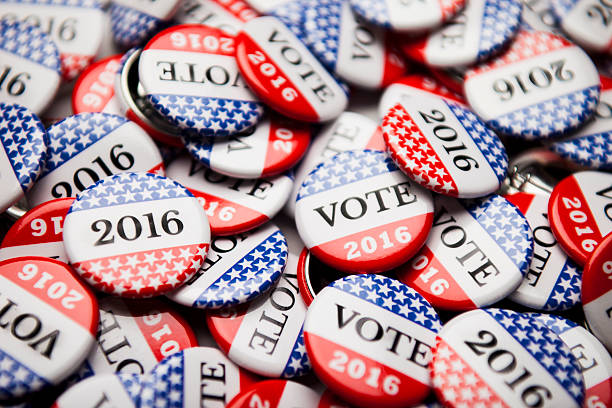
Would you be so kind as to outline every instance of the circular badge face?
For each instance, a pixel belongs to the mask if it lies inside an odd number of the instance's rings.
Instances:
[[[71,207],[64,224],[64,243],[69,260],[78,273],[99,291],[127,297],[144,297],[162,294],[184,283],[199,269],[209,247],[210,233],[207,217],[200,204],[187,189],[172,180],[147,173],[124,173],[103,179],[79,194]]]
[[[26,256],[42,256],[64,262],[68,262],[63,242],[63,225],[64,219],[74,199],[69,197],[46,202],[30,210],[16,221],[4,237],[0,246],[0,260]]]
[[[3,79],[0,83],[0,102],[8,104],[18,104],[26,107],[36,114],[41,113],[53,99],[58,90],[60,83],[60,66],[59,53],[55,44],[52,39],[35,26],[23,23],[0,20],[0,58],[2,62],[2,69],[0,75]]]
[[[429,238],[419,253],[398,272],[399,279],[417,290],[435,307],[453,310],[465,310],[487,306],[505,298],[519,286],[529,267],[533,251],[533,237],[527,221],[517,208],[502,197],[497,195],[474,200],[458,200],[450,197],[436,196],[434,222]]]
[[[582,49],[563,38],[547,32],[520,30],[507,52],[493,60],[468,71],[465,79],[464,90],[467,100],[472,108],[493,130],[522,139],[535,140],[557,137],[577,128],[587,120],[596,108],[600,90],[599,76],[595,66],[588,56]]]
[[[229,34],[236,35],[242,28],[244,24],[254,18],[258,17],[259,13],[251,8],[247,3],[241,0],[187,0],[181,2],[180,9],[173,19],[180,24],[201,24],[213,27],[218,28]]]
[[[431,358],[431,349],[435,343],[436,334],[441,328],[440,320],[432,306],[416,291],[396,280],[378,275],[352,275],[336,281],[321,291],[309,307],[304,327],[307,353],[311,358],[316,376],[335,393],[347,401],[360,406],[399,407],[411,406],[422,401],[430,393],[430,381],[427,366]]]
[[[326,0],[308,3],[304,13],[304,39],[315,56],[330,70],[349,83],[358,87],[377,89],[384,87],[404,74],[406,67],[402,57],[392,44],[383,28],[375,27],[363,22],[352,9],[348,1],[338,0]]]
[[[87,379],[76,384],[66,390],[53,404],[52,408],[80,408],[88,406],[95,407],[102,407],[105,405],[116,407],[137,408],[139,400],[141,376],[136,374],[101,374]]]
[[[320,164],[306,177],[298,193],[295,214],[296,225],[300,236],[309,250],[322,261],[335,268],[349,272],[383,272],[400,265],[412,257],[424,243],[430,230],[433,217],[433,201],[430,193],[407,178],[385,152],[366,150],[353,150],[340,153]]]
[[[590,255],[601,241],[612,231],[612,175],[608,173],[588,171],[575,173],[564,179],[555,186],[550,198],[548,210],[550,224],[553,233],[560,245],[570,257],[580,265],[585,265]]]
[[[538,310],[566,310],[580,303],[580,291],[582,279],[582,269],[571,260],[558,244],[552,232],[548,218],[548,209],[549,195],[520,192],[504,196],[506,199],[518,207],[521,212],[526,218],[533,233],[534,248],[531,263],[521,284],[515,292],[510,295],[510,299],[519,304]]]
[[[320,261],[305,247],[300,254],[298,261],[297,272],[297,277],[301,295],[308,306],[311,304],[317,294],[332,282],[346,276],[345,272],[334,269]]]
[[[589,326],[591,330],[606,347],[612,352],[612,284],[612,236],[610,236],[601,243],[600,247],[593,254],[584,268],[582,291],[581,291],[584,312]]]
[[[423,97],[411,98],[394,106],[383,118],[382,127],[383,135],[390,155],[401,170],[418,183],[424,187],[438,193],[455,197],[466,198],[482,197],[498,190],[506,175],[508,164],[507,154],[503,145],[495,133],[489,129],[473,112],[463,105],[433,96]]]
[[[267,16],[254,19],[247,23],[236,38],[236,60],[245,80],[254,92],[271,108],[291,118],[308,122],[323,122],[335,118],[346,108],[348,101],[346,92],[318,61],[306,47],[278,18]]]
[[[149,374],[143,377],[139,408],[170,407],[183,408],[200,407],[223,408],[235,396],[254,383],[253,377],[224,356],[218,349],[210,347],[193,347],[174,354],[161,361]]]
[[[279,280],[287,262],[288,253],[287,242],[283,234],[273,223],[269,222],[258,229],[237,235],[227,236],[217,236],[212,240],[209,252],[200,269],[194,276],[181,287],[166,295],[172,300],[189,307],[208,308],[217,308],[231,306],[244,303],[257,297],[269,290]]]
[[[216,172],[233,177],[251,179],[278,175],[292,168],[304,155],[309,147],[311,130],[309,126],[303,123],[294,121],[273,113],[256,125],[240,133],[224,138],[189,136],[184,138],[186,148],[191,155]]]
[[[612,30],[607,23],[607,14],[598,14],[599,11],[607,10],[607,5],[603,3],[594,2],[587,0],[551,0],[552,11],[557,19],[560,27],[565,34],[574,42],[589,51],[597,53],[610,53],[612,50]]]
[[[299,383],[287,380],[268,380],[258,382],[247,389],[243,391],[230,401],[226,408],[247,408],[260,406],[270,408],[282,408],[288,406],[302,408],[332,408],[328,401],[323,401],[323,396],[312,389]],[[336,407],[341,408],[341,405],[332,405]]]
[[[231,360],[240,366],[262,376],[271,377],[293,378],[308,373],[311,367],[304,344],[303,325],[307,307],[300,295],[297,277],[294,270],[284,272],[279,282],[271,291],[248,304],[236,308],[208,312],[206,320],[207,324],[217,344],[228,356]]]
[[[153,108],[171,123],[182,129],[191,131],[201,136],[226,136],[239,133],[256,124],[263,115],[263,106],[244,82],[236,64],[234,37],[216,28],[196,24],[177,26],[164,30],[146,44],[139,61],[139,77],[144,90]]]
[[[122,117],[101,113],[83,113],[66,118],[50,126],[47,131],[50,139],[47,160],[37,181],[26,197],[31,205],[37,205],[55,198],[73,197],[102,178],[126,171],[147,171],[163,175],[164,168],[158,148],[148,135],[136,124]]]
[[[122,115],[123,113],[121,104],[116,95],[114,90],[115,78],[121,67],[122,54],[117,54],[100,60],[90,65],[79,77],[73,89],[72,96],[72,111],[76,114],[84,112],[101,112],[118,115]]]
[[[0,211],[3,211],[21,198],[32,186],[41,171],[47,156],[47,146],[50,140],[40,119],[27,108],[16,104],[7,104],[0,102],[0,181],[2,185],[2,196],[0,200]]]
[[[3,328],[0,332],[0,401],[22,397],[50,385],[56,385],[71,374],[85,358],[95,342],[95,335],[98,322],[98,311],[96,299],[91,291],[73,275],[73,270],[64,263],[40,257],[27,257],[0,262],[0,278]]]
[[[554,407],[581,407],[584,399],[584,384],[579,365],[570,350],[552,330],[528,315],[501,309],[480,309],[461,314],[444,325],[437,338],[430,367],[433,385],[437,396],[445,406],[454,407],[483,405],[489,407],[499,406],[506,407],[531,406]]]
[[[248,231],[265,223],[276,215],[280,210],[289,196],[293,185],[293,180],[287,173],[271,178],[249,179],[236,179],[215,172],[192,158],[182,156],[171,163],[168,168],[167,176],[185,186],[195,195],[208,216],[212,235],[232,235]]]

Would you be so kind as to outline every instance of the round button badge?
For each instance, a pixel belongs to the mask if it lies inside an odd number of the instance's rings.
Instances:
[[[121,60],[123,56],[119,54],[110,56],[100,60],[90,65],[78,78],[74,86],[72,94],[72,109],[74,114],[85,112],[100,112],[118,115],[123,115],[121,104],[117,98],[114,87],[117,73],[121,67]]]
[[[560,29],[574,42],[589,51],[596,53],[610,53],[612,50],[612,29],[608,26],[606,18],[607,3],[602,3],[585,0],[551,0],[551,10],[558,22]],[[599,13],[601,10],[604,14]]]
[[[69,260],[78,273],[94,287],[100,291],[126,297],[144,297],[157,295],[167,292],[184,283],[199,269],[209,247],[210,233],[207,217],[200,204],[192,194],[181,185],[167,178],[146,173],[123,173],[102,180],[80,193],[72,205],[64,223],[64,244]]]
[[[245,23],[259,16],[259,13],[253,9],[243,0],[187,0],[181,2],[181,6],[177,14],[173,19],[180,24],[203,24],[220,29],[225,32],[236,36]]]
[[[80,408],[88,406],[97,407],[101,407],[105,405],[118,407],[131,408],[137,408],[139,400],[141,375],[135,374],[101,374],[87,379],[69,388],[55,401],[51,408]]]

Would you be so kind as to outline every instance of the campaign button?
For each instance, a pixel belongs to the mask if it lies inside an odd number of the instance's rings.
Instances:
[[[348,99],[345,91],[298,38],[277,18],[270,16],[256,18],[248,22],[236,38],[236,60],[245,80],[254,92],[271,108],[291,118],[308,122],[325,122],[338,116],[347,107]]]
[[[528,270],[532,258],[533,248],[533,236],[527,221],[517,208],[501,196],[493,195],[484,198],[472,200],[459,200],[444,196],[435,196],[435,212],[433,224],[428,240],[416,256],[398,271],[398,279],[419,291],[434,307],[450,310],[467,310],[487,306],[505,298],[519,286]]]
[[[277,226],[270,222],[257,229],[248,232],[230,236],[217,236],[212,239],[210,249],[198,272],[182,286],[176,290],[166,295],[171,300],[189,307],[206,308],[212,309],[237,305],[250,301],[271,289],[280,278],[287,263],[288,251],[287,242],[284,236]]]
[[[184,136],[185,147],[190,154],[208,167],[215,171],[232,177],[252,179],[277,175],[290,169],[296,165],[304,155],[309,147],[311,130],[309,125],[283,117],[273,112],[257,124],[239,133],[224,138],[204,137],[189,135]]]
[[[26,107],[15,104],[7,104],[0,102],[0,164],[0,181],[2,185],[2,196],[0,200],[0,208],[2,212],[19,200],[24,194],[30,190],[37,179],[47,158],[47,146],[49,142],[49,138],[40,119]]]
[[[522,5],[520,0],[470,0],[462,11],[452,18],[443,26],[418,41],[409,43],[403,49],[407,55],[417,61],[433,67],[441,68],[472,65],[489,59],[494,55],[500,52],[513,38],[519,29]]]
[[[522,2],[523,6],[521,16],[521,26],[524,28],[535,31],[544,31],[561,36],[565,36],[560,29],[557,18],[553,12],[552,0],[523,0]]]
[[[418,251],[425,241],[430,230],[433,217],[433,200],[429,192],[413,182],[401,172],[386,153],[372,150],[352,150],[337,154],[316,167],[303,182],[297,197],[295,215],[297,230],[305,245],[317,258],[335,268],[348,272],[369,272],[373,273],[387,271],[404,263]]]
[[[267,222],[275,216],[280,210],[289,196],[293,185],[293,180],[289,172],[274,177],[254,179],[239,179],[219,174],[208,168],[195,159],[184,155],[173,161],[168,167],[167,173],[168,177],[182,184],[196,197],[208,216],[212,235],[233,235],[248,231]]]
[[[308,249],[304,248],[300,254],[298,259],[297,276],[300,292],[307,306],[311,304],[317,294],[332,282],[346,276],[345,272],[337,270],[325,264],[312,255]]]
[[[445,324],[438,336],[430,365],[432,381],[436,395],[444,405],[452,408],[467,406],[508,407],[529,406],[552,407],[581,407],[584,400],[584,382],[578,363],[570,350],[552,330],[528,315],[502,309],[480,309],[461,314]]]
[[[559,36],[546,32],[520,30],[508,50],[500,56],[467,72],[464,84],[465,96],[472,109],[495,131],[515,137],[528,140],[537,140],[558,137],[576,129],[586,121],[596,108],[600,92],[600,83],[597,69],[587,54],[579,47]]]
[[[257,298],[250,303],[234,308],[208,312],[206,322],[214,339],[222,351],[235,363],[242,367],[262,376],[280,378],[291,378],[300,376],[309,372],[311,367],[304,343],[303,324],[307,308],[300,294],[295,270],[286,270],[275,287],[266,294]]]
[[[2,62],[2,69],[0,73],[0,102],[7,104],[18,104],[26,107],[36,114],[40,114],[51,103],[59,88],[61,78],[59,52],[53,40],[38,28],[30,24],[0,20],[0,58]]]
[[[235,396],[255,382],[254,377],[229,360],[218,349],[210,347],[193,347],[171,355],[156,365],[149,374],[142,377],[139,408],[169,407],[182,408],[199,407],[222,408]]]
[[[612,240],[612,236],[608,236],[593,253],[589,259],[584,269],[582,291],[581,293],[582,297],[583,308],[589,328],[602,343],[612,352]]]
[[[33,206],[55,198],[73,197],[102,178],[126,171],[146,171],[163,175],[164,167],[158,148],[148,135],[136,124],[120,116],[103,113],[82,113],[67,118],[50,126],[47,130],[50,140],[47,154],[48,158],[37,181],[27,195],[28,202]]]
[[[596,53],[611,53],[612,49],[612,29],[609,25],[607,19],[608,3],[604,2],[589,0],[551,0],[552,11],[562,31],[574,42],[586,50]]]
[[[401,170],[421,186],[438,193],[461,198],[472,198],[485,196],[498,190],[506,176],[508,164],[507,154],[503,145],[495,133],[491,130],[466,106],[434,96],[424,96],[419,98],[412,98],[399,103],[389,110],[383,119],[382,126],[383,135],[390,155]]]
[[[248,3],[242,0],[184,0],[181,4],[180,8],[174,18],[179,24],[200,24],[218,28],[227,33],[235,36],[242,28],[245,23],[259,16],[259,13],[250,7]]]
[[[136,374],[101,374],[89,378],[74,385],[61,394],[50,408],[95,408],[107,406],[112,407],[137,408],[139,400],[141,375]]]
[[[513,302],[538,310],[566,310],[580,303],[580,291],[582,279],[582,270],[576,263],[571,260],[558,244],[552,232],[548,218],[548,209],[549,195],[545,193],[538,194],[522,192],[506,195],[506,199],[517,206],[528,222],[533,234],[534,249],[531,263],[519,287],[509,297]]]
[[[312,362],[315,374],[329,389],[348,402],[360,406],[395,407],[411,406],[420,402],[430,393],[430,380],[427,366],[431,358],[431,349],[435,343],[436,334],[440,329],[441,323],[434,309],[418,292],[396,280],[380,275],[365,274],[348,276],[333,283],[321,291],[309,307],[304,327],[307,352]]]
[[[549,200],[548,214],[552,231],[559,244],[576,263],[582,266],[586,264],[588,259],[597,246],[612,230],[612,175],[604,172],[584,171],[574,174],[564,179],[555,186]]]
[[[200,204],[190,192],[178,183],[164,177],[146,173],[135,173],[129,172],[105,178],[78,194],[64,222],[64,245],[70,262],[80,275],[99,291],[126,297],[145,297],[158,295],[169,291],[184,283],[199,269],[208,250],[210,241],[210,230],[207,217]]]
[[[147,43],[143,50],[138,63],[139,78],[151,106],[165,119],[180,129],[187,130],[201,136],[229,136],[243,131],[256,124],[263,116],[263,105],[244,82],[235,59],[236,45],[234,36],[225,33],[219,29],[203,25],[193,24],[176,26],[164,30]]]
[[[95,335],[98,322],[98,309],[95,297],[88,287],[75,276],[73,270],[65,263],[41,257],[28,257],[8,260],[0,262],[0,283],[2,287],[0,317],[0,401],[22,397],[51,385],[57,385],[82,363],[95,342]]]
[[[0,260],[26,256],[39,256],[52,258],[67,263],[68,259],[63,245],[63,223],[74,198],[62,198],[46,202],[28,211],[14,223],[4,237],[0,246]]]
[[[228,403],[227,408],[245,408],[256,407],[279,408],[289,407],[302,408],[343,408],[347,407],[339,401],[334,396],[327,392],[320,393],[306,386],[296,382],[287,380],[264,380],[256,383],[236,396]]]
[[[74,86],[72,94],[72,110],[74,114],[85,112],[100,112],[118,115],[123,115],[121,104],[117,98],[114,87],[116,74],[120,71],[122,55],[118,54],[107,57],[92,64],[82,72]]]

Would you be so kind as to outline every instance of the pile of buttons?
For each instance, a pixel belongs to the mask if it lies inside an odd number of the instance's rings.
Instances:
[[[0,406],[77,408],[128,407],[222,407],[241,408],[436,407],[469,408],[612,407],[612,2],[599,0],[0,0]]]

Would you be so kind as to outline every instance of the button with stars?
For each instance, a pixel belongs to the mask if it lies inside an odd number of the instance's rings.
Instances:
[[[558,23],[558,25],[565,35],[575,43],[587,50],[594,53],[608,54],[612,53],[612,30],[608,22],[608,3],[593,2],[588,0],[551,0],[551,10]]]
[[[105,405],[112,407],[137,408],[141,386],[140,382],[142,377],[138,374],[118,374],[110,373],[93,376],[74,385],[61,394],[51,407],[54,408],[72,408],[95,407],[101,407]]]
[[[72,94],[72,110],[74,114],[85,112],[100,112],[118,115],[123,115],[122,106],[115,92],[115,86],[116,76],[121,67],[121,62],[123,55],[117,54],[105,58],[95,62],[85,69],[75,83]]]
[[[382,121],[383,136],[390,155],[401,170],[420,185],[437,193],[460,198],[473,198],[485,196],[498,190],[506,176],[508,160],[505,148],[495,133],[491,130],[467,106],[434,96],[423,96],[419,98],[411,98],[399,103],[389,110]]]
[[[78,194],[64,222],[64,244],[70,262],[79,274],[96,289],[108,293],[126,297],[149,297],[167,292],[181,285],[197,272],[207,253],[210,241],[210,229],[206,214],[197,199],[186,189],[175,181],[154,174],[128,172],[105,178]]]
[[[533,248],[533,238],[528,222],[516,207],[501,196],[495,195],[473,200],[461,200],[439,195],[435,197],[435,210],[433,227],[426,243],[416,256],[398,271],[399,279],[417,290],[435,307],[450,310],[467,310],[490,305],[506,297],[519,286],[528,270],[532,258]]]
[[[505,53],[488,62],[470,69],[466,74],[464,85],[465,97],[472,108],[494,131],[525,140],[539,140],[561,136],[577,128],[587,120],[596,108],[600,92],[599,75],[595,66],[589,57],[582,49],[559,36],[547,32],[523,30],[519,31],[511,45]]]
[[[508,310],[491,308],[475,310],[461,314],[445,324],[438,336],[430,365],[432,382],[436,395],[445,407],[456,408],[467,406],[508,407],[529,406],[579,408],[584,400],[584,382],[580,367],[568,346],[548,327],[527,315]]]
[[[400,407],[411,406],[423,401],[430,391],[430,381],[427,367],[431,357],[431,349],[435,344],[436,335],[441,327],[439,317],[433,308],[418,292],[398,281],[381,275],[362,274],[349,276],[333,282],[317,295],[308,310],[304,328],[307,352],[312,361],[314,373],[329,389],[349,403],[362,407]]]
[[[120,116],[103,113],[81,113],[64,119],[50,126],[47,130],[49,137],[48,158],[37,181],[27,195],[28,202],[32,205],[37,205],[52,199],[66,197],[74,197],[81,191],[103,178],[126,171],[146,171],[163,175],[164,168],[161,156],[157,147],[151,138],[136,124]]]
[[[259,13],[250,7],[244,0],[189,0],[181,2],[181,7],[173,19],[180,24],[203,24],[220,29],[230,34],[235,35],[239,32],[245,23],[259,16]]]

